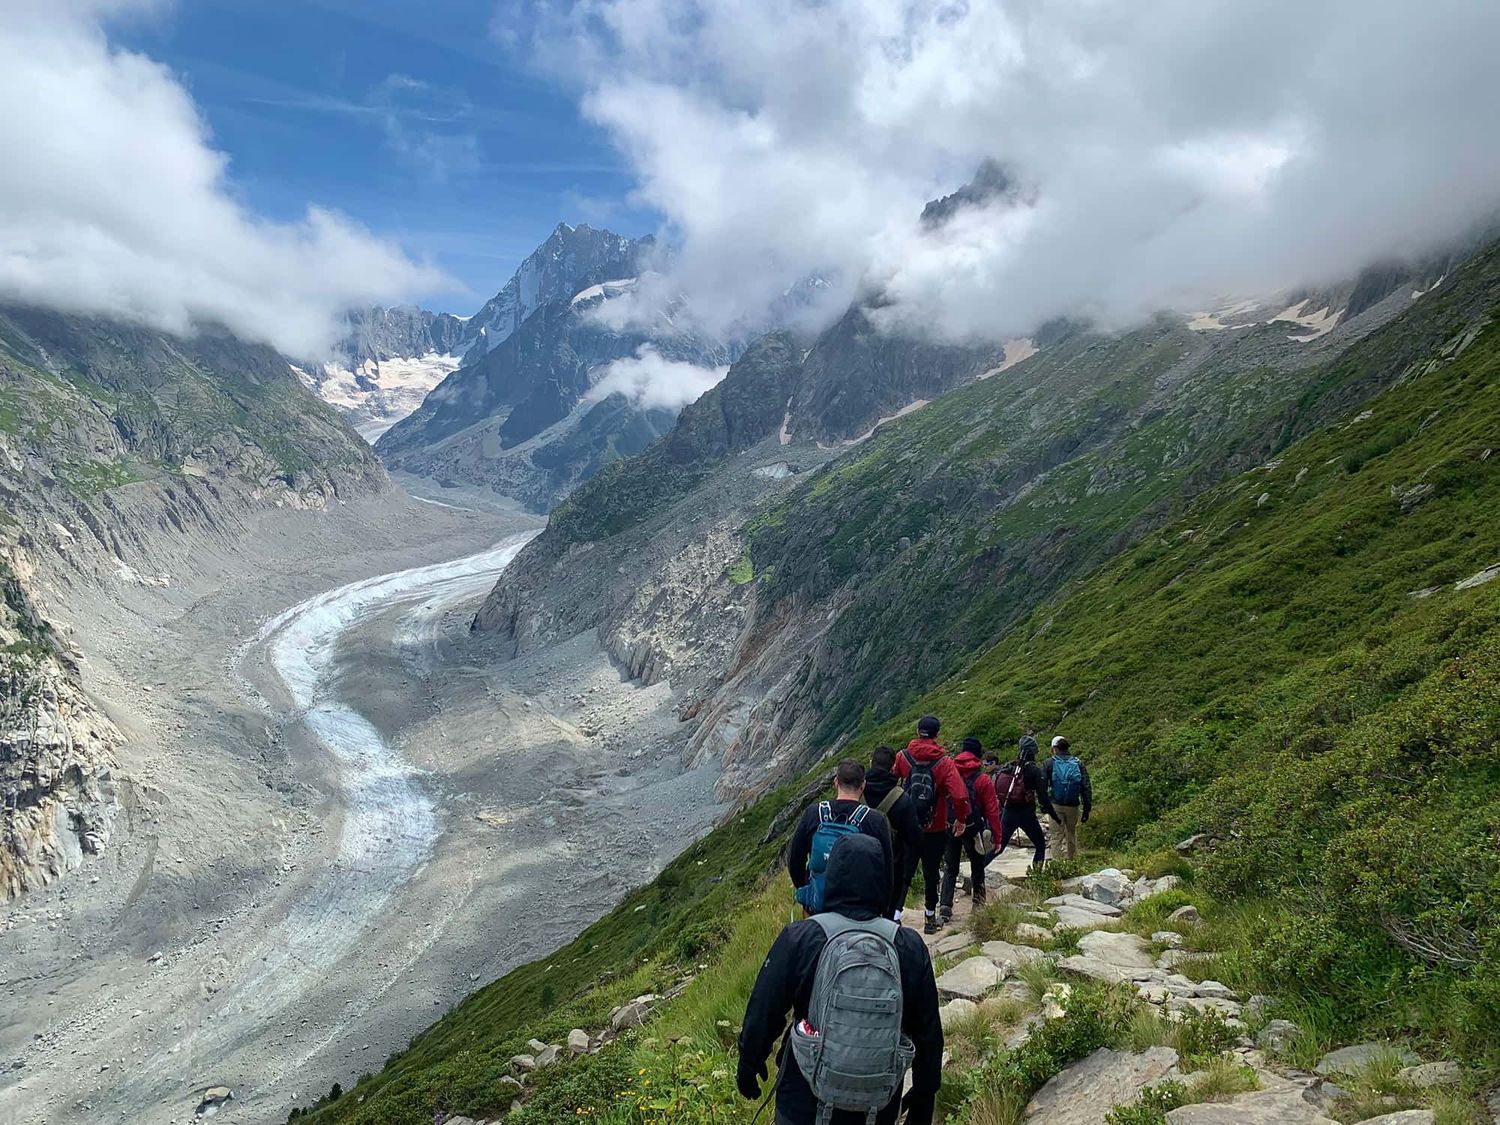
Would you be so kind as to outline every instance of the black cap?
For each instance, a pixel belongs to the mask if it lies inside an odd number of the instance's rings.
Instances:
[[[941,725],[940,721],[935,715],[924,715],[918,720],[917,729],[919,735],[927,737],[935,736],[939,732]]]
[[[981,741],[977,737],[969,736],[962,739],[961,749],[976,755],[981,754],[983,749]]]

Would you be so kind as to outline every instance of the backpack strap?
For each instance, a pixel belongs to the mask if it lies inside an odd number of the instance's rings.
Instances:
[[[882,801],[876,806],[876,810],[885,815],[889,815],[890,811],[896,802],[904,795],[905,791],[901,785],[895,785]]]
[[[851,813],[849,820],[846,823],[853,827],[860,828],[867,817],[871,810],[869,806],[861,804]]]
[[[840,934],[852,931],[869,932],[883,937],[893,945],[901,926],[890,918],[877,917],[864,921],[855,920],[833,912],[825,912],[813,916],[812,920],[822,928],[829,943]]]
[[[819,803],[819,824],[827,823],[833,819],[832,815],[831,802],[827,801],[823,801]]]

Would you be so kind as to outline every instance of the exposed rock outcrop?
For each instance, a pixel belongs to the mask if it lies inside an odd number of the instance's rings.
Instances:
[[[46,626],[37,618],[12,569],[0,557],[0,579],[5,585],[5,600],[0,605],[0,801],[4,827],[0,829],[0,901],[48,883],[83,864],[85,854],[97,854],[108,841],[117,804],[113,772],[121,734],[87,702],[78,684],[75,671],[58,656]]]

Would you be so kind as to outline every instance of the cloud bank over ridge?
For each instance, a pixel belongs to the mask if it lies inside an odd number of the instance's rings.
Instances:
[[[422,286],[441,284],[438,275],[346,218],[314,206],[296,223],[271,222],[251,212],[235,198],[223,155],[216,151],[190,96],[171,72],[139,54],[112,48],[103,21],[155,6],[143,0],[6,0],[0,12],[0,147],[8,156],[0,162],[0,299],[118,317],[181,333],[211,321],[300,357],[320,354],[337,338],[339,314],[347,308],[395,300]]]
[[[1291,0],[1168,0],[1145,7],[1106,0],[972,0],[581,0],[564,6],[517,0],[498,23],[531,28],[530,53],[577,84],[586,114],[608,129],[637,173],[640,199],[663,212],[676,253],[671,281],[708,323],[727,324],[768,305],[810,272],[832,277],[850,294],[860,285],[879,287],[893,300],[881,317],[952,338],[1014,336],[1060,314],[1124,324],[1162,307],[1197,308],[1217,297],[1341,279],[1376,259],[1423,254],[1493,216],[1500,193],[1500,87],[1493,80],[1492,44],[1500,40],[1500,5],[1444,0],[1418,6],[1335,0],[1314,9]],[[954,190],[985,157],[1001,160],[1026,187],[1020,197],[963,212],[934,232],[916,222],[924,201]]]

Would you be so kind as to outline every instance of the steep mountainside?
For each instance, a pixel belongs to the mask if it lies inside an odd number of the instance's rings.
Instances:
[[[541,307],[560,300],[567,301],[589,287],[616,280],[634,278],[646,267],[655,244],[651,238],[632,239],[582,224],[574,227],[561,222],[541,245],[527,257],[507,284],[468,321],[462,340],[464,360],[472,362],[502,344]]]
[[[1423,303],[1336,359],[1315,364],[1278,418],[1272,456],[1231,473],[1093,571],[1057,587],[933,689],[915,694],[890,722],[859,721],[856,747],[905,738],[913,715],[935,711],[955,737],[972,732],[993,747],[1010,743],[1026,723],[1067,734],[1091,765],[1097,804],[1084,838],[1091,860],[1179,874],[1204,921],[1186,940],[1219,956],[1180,971],[1221,981],[1241,997],[1257,992],[1297,1026],[1282,1063],[1305,1068],[1338,1043],[1391,1038],[1429,1058],[1457,1058],[1466,1068],[1441,1120],[1476,1121],[1473,1093],[1493,1088],[1500,1002],[1500,932],[1492,902],[1500,887],[1500,708],[1500,538],[1500,254],[1488,252]],[[744,808],[565,949],[483,987],[375,1075],[313,1112],[314,1121],[418,1123],[437,1113],[499,1117],[519,1094],[510,1060],[532,1039],[561,1043],[572,1028],[599,1028],[635,995],[650,994],[647,1028],[525,1078],[519,1125],[589,1116],[614,1125],[647,1120],[748,1123],[756,1107],[735,1097],[732,1035],[761,955],[785,916],[784,875],[773,869],[795,813],[826,783],[828,764]],[[973,1073],[959,1048],[945,1076],[945,1107],[960,1121],[996,1120],[961,1110],[1002,1078],[1021,1087],[1013,1112],[1062,1064],[1104,1043],[1087,1041],[1087,1010],[1070,1008],[1037,1050],[1001,1050],[988,1068]],[[1340,1120],[1385,1113],[1396,1096],[1382,1092],[1362,1114],[1342,1102]],[[1185,861],[1172,845],[1199,832],[1210,847]],[[1130,930],[1161,930],[1162,912],[1122,920]],[[992,916],[997,928],[1026,916],[1002,906]]]
[[[747,459],[663,471],[660,446],[576,495],[503,578],[476,622],[523,649],[593,627],[626,664],[686,689],[680,712],[694,721],[693,753],[723,763],[726,791],[752,792],[870,717],[889,716],[1069,580],[1082,575],[1181,510],[1183,503],[1221,478],[1264,460],[1298,433],[1289,419],[1331,416],[1379,390],[1485,304],[1497,270],[1490,254],[1416,299],[1406,280],[1327,334],[1308,341],[1273,322],[1221,333],[1194,331],[1171,318],[1113,338],[1062,327],[1023,363],[981,368],[979,380],[891,423],[808,477],[743,498]],[[800,449],[796,403],[828,403],[823,427],[854,414],[824,380],[878,361],[882,370],[931,371],[914,344],[846,334],[841,324],[828,332],[790,377],[778,370],[771,384],[796,384],[785,453]],[[693,574],[688,540],[701,546],[705,566]],[[780,437],[753,453],[768,465]]]
[[[705,368],[720,368],[733,358],[734,348],[676,323],[672,308],[659,312],[651,323],[614,328],[598,314],[605,303],[627,295],[650,247],[649,240],[633,241],[590,228],[561,226],[474,321],[485,325],[463,366],[443,380],[416,411],[380,438],[379,451],[389,466],[444,482],[486,485],[543,510],[611,460],[637,452],[669,427],[676,411],[618,394],[590,394],[611,362],[643,356]]]
[[[142,571],[164,542],[198,533],[228,543],[256,512],[281,507],[312,509],[388,487],[384,472],[370,448],[329,409],[314,399],[275,351],[211,331],[186,340],[130,325],[23,308],[0,307],[0,575],[6,602],[0,613],[0,770],[6,805],[0,888],[11,894],[71,867],[105,838],[112,797],[109,774],[117,733],[86,699],[69,649],[54,639],[53,626],[69,619],[68,591],[167,585],[169,576]]]

